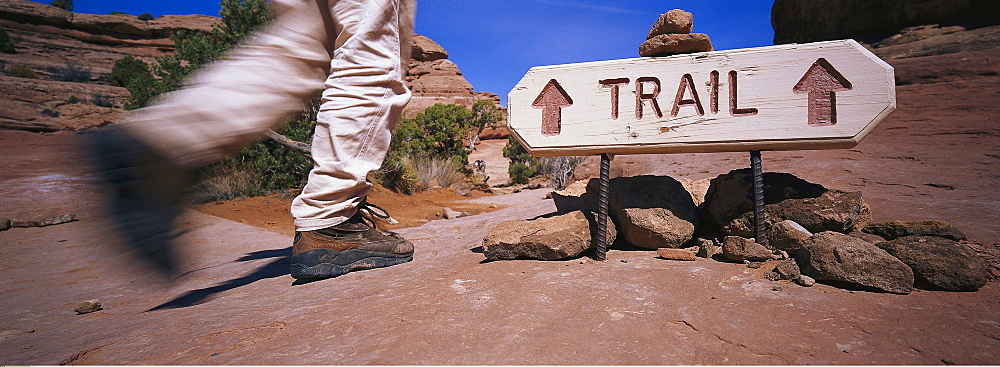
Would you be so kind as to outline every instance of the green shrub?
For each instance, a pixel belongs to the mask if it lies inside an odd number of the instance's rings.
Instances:
[[[14,41],[10,37],[6,30],[0,27],[0,52],[5,53],[11,54],[16,53]]]
[[[32,69],[27,67],[21,66],[14,66],[7,69],[7,75],[15,77],[18,77],[34,79],[40,79],[40,76]]]
[[[428,188],[435,185],[445,187],[462,180],[467,173],[465,167],[470,149],[465,144],[466,137],[476,129],[476,119],[472,112],[460,105],[450,104],[435,104],[412,118],[402,119],[393,131],[389,152],[380,172],[376,178],[379,183],[391,190],[403,193],[410,193]]]
[[[112,11],[108,14],[113,15],[128,15],[127,13],[119,11]]]
[[[74,9],[74,4],[73,0],[55,0],[50,3],[50,5],[69,11],[73,11]]]
[[[539,175],[541,172],[542,161],[535,157],[530,155],[523,147],[513,136],[509,136],[507,144],[503,150],[503,156],[511,161],[508,171],[512,184],[523,184],[528,182],[530,178]]]
[[[137,16],[138,20],[144,21],[148,21],[156,19],[155,18],[152,14],[148,13],[143,13]]]
[[[414,193],[420,189],[421,180],[409,158],[403,156],[397,151],[390,151],[387,155],[380,168],[373,176],[374,181],[385,187],[397,192],[409,195]]]

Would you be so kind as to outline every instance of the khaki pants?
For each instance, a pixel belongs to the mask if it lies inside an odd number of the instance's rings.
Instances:
[[[121,127],[184,167],[197,167],[217,161],[248,143],[259,139],[262,133],[297,112],[319,90],[323,91],[312,148],[314,164],[303,192],[293,202],[291,210],[298,231],[320,229],[341,223],[354,214],[371,187],[365,175],[380,166],[389,147],[390,133],[411,95],[402,79],[411,48],[415,0],[273,0],[277,17],[269,27],[254,34],[225,57],[194,74],[184,89],[166,94],[149,107],[134,111]]]

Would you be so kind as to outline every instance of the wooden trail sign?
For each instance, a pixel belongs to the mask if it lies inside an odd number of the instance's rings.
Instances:
[[[668,57],[626,59],[531,68],[508,95],[509,125],[514,134],[531,154],[538,156],[588,155],[605,153],[622,154],[823,149],[849,148],[854,146],[895,109],[895,88],[893,68],[852,40],[835,41],[687,54]]]

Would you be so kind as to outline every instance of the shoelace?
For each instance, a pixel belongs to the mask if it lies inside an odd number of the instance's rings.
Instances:
[[[366,198],[359,204],[358,209],[361,214],[360,218],[373,228],[378,228],[377,220],[390,224],[395,224],[399,222],[392,218],[387,211],[383,208],[374,204],[368,203]]]

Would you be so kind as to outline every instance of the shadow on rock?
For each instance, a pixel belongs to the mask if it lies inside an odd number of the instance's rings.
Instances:
[[[234,261],[243,262],[271,258],[275,259],[256,269],[251,273],[241,277],[229,280],[214,286],[190,291],[174,299],[147,310],[146,312],[167,309],[190,307],[206,302],[217,294],[265,279],[280,277],[289,274],[291,246],[283,249],[258,251],[247,254]]]

